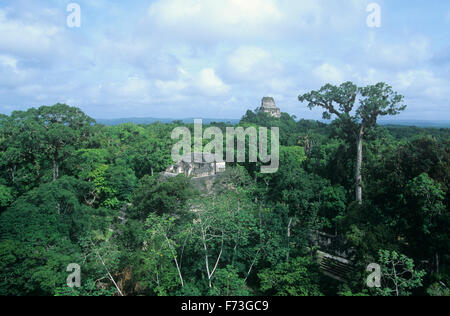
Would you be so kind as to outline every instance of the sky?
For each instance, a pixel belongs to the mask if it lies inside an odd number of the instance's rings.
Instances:
[[[408,108],[397,120],[450,120],[450,1],[434,0],[386,0],[382,1],[348,0],[163,0],[144,1],[96,0],[83,1],[40,0],[0,0],[0,113],[9,114],[13,111],[54,104],[59,102],[78,107],[92,117],[101,119],[143,117],[170,118],[209,118],[236,119],[242,117],[248,109],[257,109],[263,96],[273,96],[281,110],[301,118],[321,119],[321,110],[312,111],[298,101],[298,95],[317,89],[328,83],[335,84],[352,81],[361,86],[385,82],[404,95]],[[374,2],[381,8],[381,27],[369,27],[367,20],[372,13],[367,11],[368,5]],[[69,27],[67,6],[73,2],[80,7],[80,27]]]

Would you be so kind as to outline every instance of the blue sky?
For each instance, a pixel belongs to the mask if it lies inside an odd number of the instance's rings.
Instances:
[[[62,102],[79,107],[94,118],[146,117],[175,118],[197,117],[210,118],[240,118],[247,109],[256,109],[263,96],[273,96],[282,110],[301,118],[321,119],[321,111],[311,111],[297,100],[297,96],[328,83],[338,84],[350,80],[362,86],[385,81],[406,97],[408,110],[396,119],[433,120],[450,120],[450,1],[386,0],[382,1],[344,0],[182,0],[122,1],[1,0],[0,5],[0,113],[9,114],[13,111]],[[79,3],[81,10],[81,28],[68,28],[66,6],[72,2]],[[366,10],[370,1],[381,5],[381,28],[368,28],[366,21],[369,14]]]

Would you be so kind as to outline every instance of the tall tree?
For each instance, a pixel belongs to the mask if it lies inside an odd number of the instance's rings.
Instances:
[[[37,120],[37,109],[30,109],[26,112],[20,111],[14,111],[10,117],[4,117],[0,118],[0,169],[8,174],[10,184],[20,188],[23,191],[29,190],[35,180],[40,177],[40,167],[39,163],[40,157],[40,139],[43,134],[42,127]]]
[[[42,143],[46,154],[52,161],[53,174],[52,178],[54,182],[59,176],[59,169],[61,161],[66,158],[68,154],[74,152],[74,147],[89,135],[89,128],[96,122],[91,118],[83,113],[80,109],[63,104],[57,104],[53,106],[43,106],[38,109],[37,119],[44,129],[43,139]]]
[[[355,179],[356,177],[356,200],[361,204],[363,200],[362,195],[363,181],[362,176],[363,152],[363,144],[364,136],[367,130],[375,126],[379,117],[390,115],[396,115],[407,108],[403,103],[404,97],[393,90],[392,87],[384,83],[380,83],[363,87],[359,87],[349,81],[339,86],[328,84],[323,87],[318,91],[313,91],[309,93],[299,96],[299,102],[308,102],[308,106],[311,110],[316,107],[321,107],[326,110],[323,114],[323,119],[331,119],[333,115],[337,116],[340,124],[344,132],[355,137],[356,141],[357,153]],[[357,102],[359,106],[355,109]]]

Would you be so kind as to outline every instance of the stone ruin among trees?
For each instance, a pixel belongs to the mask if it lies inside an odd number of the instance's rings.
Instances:
[[[264,97],[262,100],[262,104],[260,108],[257,110],[260,112],[268,113],[271,116],[276,118],[280,118],[281,116],[281,112],[280,108],[277,107],[275,101],[273,97]]]

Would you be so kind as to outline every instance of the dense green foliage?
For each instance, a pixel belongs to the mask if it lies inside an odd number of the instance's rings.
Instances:
[[[352,295],[449,295],[450,277],[450,218],[449,213],[450,131],[446,129],[422,129],[410,127],[382,127],[375,125],[365,133],[363,174],[364,178],[363,204],[354,202],[354,168],[356,157],[355,140],[345,136],[345,128],[338,120],[329,125],[314,121],[298,120],[283,112],[281,119],[271,118],[267,114],[248,111],[239,124],[243,126],[280,127],[280,170],[273,174],[261,174],[259,166],[254,164],[229,164],[225,173],[216,178],[212,190],[201,190],[183,175],[167,178],[160,175],[171,163],[172,129],[182,125],[192,130],[192,125],[179,122],[168,124],[101,126],[76,108],[58,104],[0,117],[0,295]],[[319,231],[342,241],[342,246],[352,254],[353,269],[343,281],[337,282],[320,273],[316,251],[319,246],[312,237]],[[371,263],[379,263],[383,270],[382,288],[368,289],[366,267]],[[67,265],[79,263],[82,273],[81,288],[70,288],[66,285]],[[225,132],[227,124],[213,123],[205,127],[216,126]]]

